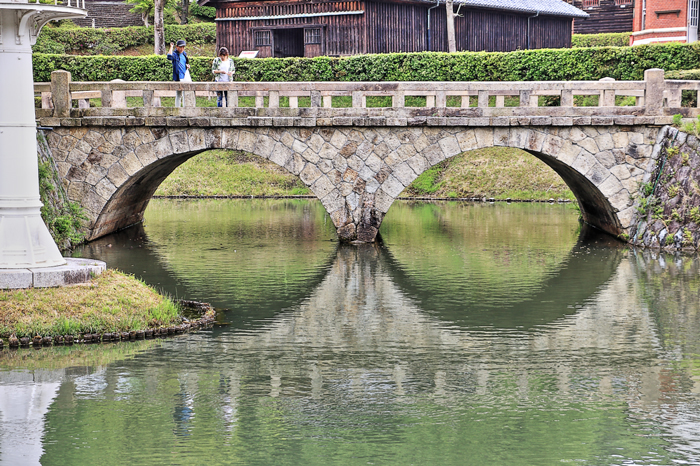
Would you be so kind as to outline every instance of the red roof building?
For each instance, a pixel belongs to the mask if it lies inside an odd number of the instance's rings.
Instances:
[[[676,42],[694,42],[698,40],[698,22],[700,10],[700,0],[635,0],[633,31],[630,41],[632,45],[640,45],[653,43]]]

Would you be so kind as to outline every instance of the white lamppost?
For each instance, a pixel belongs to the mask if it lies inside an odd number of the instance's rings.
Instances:
[[[78,0],[74,4],[46,4],[23,1],[0,0],[0,269],[36,268],[62,265],[66,263],[40,215],[41,205],[39,191],[36,134],[31,46],[35,43],[41,28],[50,20],[85,17],[87,14],[83,0],[82,9]]]

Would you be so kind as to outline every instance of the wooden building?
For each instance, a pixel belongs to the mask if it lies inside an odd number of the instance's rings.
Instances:
[[[688,43],[698,41],[698,29],[700,22],[700,0],[636,0],[633,33],[631,39],[631,45],[640,45],[653,43],[676,42]]]
[[[312,57],[321,55],[338,56],[372,53],[447,51],[446,13],[444,1],[396,0],[200,0],[201,5],[215,6],[217,10],[217,45],[227,47],[234,56],[245,50],[258,50],[258,57]],[[588,16],[583,12],[561,0],[455,0],[455,34],[458,51],[510,51],[522,49],[571,47],[572,18]]]
[[[589,18],[575,18],[574,23],[574,34],[580,34],[614,33],[623,32],[631,32],[633,29],[634,5],[634,0],[566,0],[567,2],[589,14]]]

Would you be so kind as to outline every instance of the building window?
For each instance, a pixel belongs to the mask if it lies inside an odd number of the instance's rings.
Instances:
[[[599,0],[583,0],[583,7],[586,8],[591,7],[595,7],[599,6]]]
[[[254,31],[254,41],[256,47],[267,46],[271,46],[271,34],[269,30],[264,30],[260,31]]]
[[[615,5],[631,5],[633,4],[633,0],[615,0]]]
[[[321,44],[321,28],[315,28],[313,29],[304,29],[304,44]]]

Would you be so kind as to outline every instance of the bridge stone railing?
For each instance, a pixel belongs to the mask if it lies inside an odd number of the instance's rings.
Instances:
[[[697,93],[700,89],[699,81],[666,81],[662,69],[646,70],[644,81],[617,81],[611,78],[594,81],[509,82],[240,82],[224,83],[206,82],[192,83],[170,82],[71,82],[70,72],[54,71],[51,83],[36,83],[34,88],[42,103],[36,114],[42,126],[301,126],[502,126],[535,125],[550,126],[632,124],[670,124],[672,115],[680,113],[687,117],[700,115],[699,108],[681,108],[682,91]],[[228,108],[197,107],[196,95],[213,96],[217,90],[228,95]],[[175,95],[176,91],[184,91],[184,108],[161,107],[161,98]],[[367,97],[389,96],[390,107],[367,107]],[[598,96],[598,106],[575,106],[575,96]],[[342,96],[352,107],[334,107],[333,98]],[[634,105],[619,105],[618,96],[634,98]],[[253,97],[254,106],[239,106],[241,97]],[[538,107],[540,96],[550,97],[549,106]],[[127,97],[137,97],[135,106],[128,106]],[[418,107],[407,106],[418,101],[414,96],[426,105]],[[299,107],[299,98],[305,98],[309,106]],[[281,108],[280,101],[284,96],[289,106]]]

